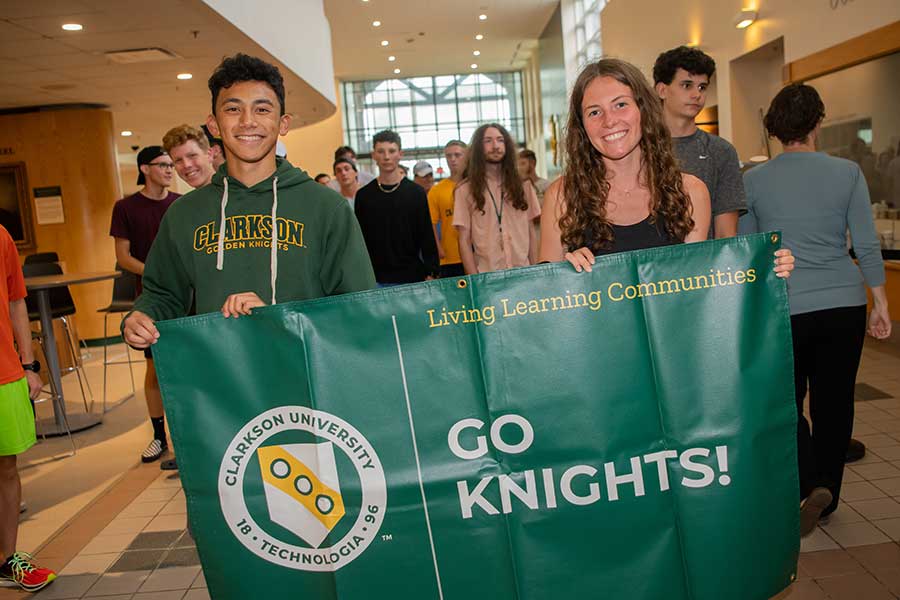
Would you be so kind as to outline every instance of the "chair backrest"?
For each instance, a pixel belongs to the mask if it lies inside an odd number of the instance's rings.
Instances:
[[[124,269],[117,263],[114,269],[123,273],[114,280],[112,298],[112,303],[132,302],[137,298],[137,276],[133,273]]]
[[[57,252],[43,252],[29,255],[25,257],[24,264],[49,263],[59,263],[59,258]]]
[[[51,309],[54,318],[75,314],[74,302],[67,286],[49,289],[49,297]],[[62,269],[56,262],[45,263],[40,262],[36,263],[27,263],[23,265],[23,273],[25,277],[30,277],[50,275],[58,275],[63,273]],[[37,298],[30,294],[25,298],[30,320],[36,320],[39,314]]]

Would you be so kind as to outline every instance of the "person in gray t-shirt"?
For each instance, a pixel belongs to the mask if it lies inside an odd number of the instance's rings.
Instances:
[[[716,67],[713,59],[698,49],[682,46],[660,54],[653,68],[655,88],[663,102],[665,119],[673,139],[673,148],[683,171],[700,178],[707,186],[710,196],[713,217],[709,234],[709,239],[730,237],[737,234],[738,217],[746,211],[746,201],[739,161],[734,147],[724,139],[700,130],[695,123],[695,118],[705,106],[706,92]]]

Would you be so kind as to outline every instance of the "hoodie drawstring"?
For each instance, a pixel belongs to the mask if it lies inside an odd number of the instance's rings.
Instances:
[[[278,252],[277,211],[278,200],[277,195],[277,189],[278,177],[276,176],[273,181],[273,202],[271,215],[272,225],[272,233],[270,258],[271,288],[272,292],[271,301],[272,305],[276,304],[276,288],[278,261]]]
[[[223,177],[224,186],[224,190],[221,202],[221,212],[219,228],[219,236],[217,248],[217,256],[216,269],[220,271],[223,270],[224,262],[225,228],[226,230],[226,208],[228,200],[228,181],[227,177]]]
[[[271,236],[270,268],[271,276],[271,287],[272,291],[271,300],[271,304],[276,304],[276,290],[278,259],[277,203],[278,205],[277,192],[278,177],[276,176],[273,181],[273,202],[271,216],[272,225]],[[224,263],[225,232],[226,230],[226,208],[228,201],[228,181],[227,177],[223,177],[224,187],[221,203],[221,210],[217,251],[217,255],[216,270],[223,271]]]

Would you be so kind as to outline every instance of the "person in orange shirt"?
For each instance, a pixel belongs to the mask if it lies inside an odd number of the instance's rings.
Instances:
[[[452,140],[444,146],[444,153],[450,172],[450,177],[434,185],[428,193],[428,201],[431,218],[439,252],[441,277],[464,276],[464,271],[458,248],[458,234],[453,225],[454,195],[454,189],[462,177],[466,165],[467,147],[464,142],[457,140]],[[437,231],[440,224],[440,232]]]
[[[36,398],[43,385],[38,373],[41,365],[33,357],[28,313],[25,303],[26,289],[16,246],[7,230],[0,225],[0,580],[11,581],[23,589],[32,592],[42,589],[57,577],[53,570],[37,567],[27,553],[16,552],[19,510],[21,499],[21,484],[17,467],[17,456],[36,443],[34,416],[30,398]]]

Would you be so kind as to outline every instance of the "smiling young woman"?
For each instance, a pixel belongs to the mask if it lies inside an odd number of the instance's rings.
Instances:
[[[635,66],[619,59],[603,59],[585,66],[571,93],[565,146],[567,158],[564,174],[546,192],[541,221],[542,236],[540,262],[568,260],[577,271],[590,271],[597,255],[703,240],[707,239],[711,217],[710,196],[704,183],[696,177],[680,171],[673,153],[671,137],[664,119],[660,100],[643,75]],[[794,268],[794,258],[788,249],[776,251],[775,270],[778,277],[787,277]]]
[[[710,217],[709,196],[704,185],[693,176],[680,173],[671,150],[671,140],[663,119],[659,101],[638,69],[626,62],[614,59],[603,59],[587,66],[578,78],[571,95],[566,150],[568,159],[563,177],[556,181],[547,192],[542,223],[541,260],[554,261],[577,254],[587,261],[595,255],[705,239]]]

